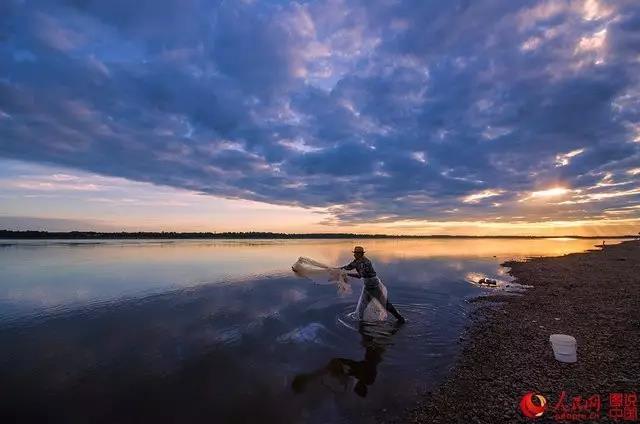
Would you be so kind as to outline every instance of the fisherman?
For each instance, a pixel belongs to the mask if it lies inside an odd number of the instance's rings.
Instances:
[[[370,260],[364,256],[365,251],[362,246],[356,246],[353,251],[355,259],[350,263],[340,268],[346,270],[356,270],[356,273],[349,273],[348,275],[355,278],[364,278],[364,302],[362,310],[365,310],[368,303],[374,298],[378,299],[386,308],[397,320],[401,324],[405,322],[405,319],[388,300],[384,303],[384,297],[380,285],[380,281],[376,273]]]

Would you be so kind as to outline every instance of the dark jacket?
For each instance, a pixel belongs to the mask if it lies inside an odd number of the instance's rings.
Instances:
[[[376,277],[376,273],[370,260],[366,256],[358,259],[354,259],[351,263],[342,267],[342,269],[351,270],[355,269],[357,273],[360,278],[371,278]]]

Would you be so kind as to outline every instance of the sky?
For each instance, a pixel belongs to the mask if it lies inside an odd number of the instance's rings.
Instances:
[[[510,1],[498,0],[324,0],[302,1],[266,0],[5,0],[0,3],[0,229],[344,232],[405,234],[542,235],[597,235],[636,234],[640,229],[640,4],[635,0]]]

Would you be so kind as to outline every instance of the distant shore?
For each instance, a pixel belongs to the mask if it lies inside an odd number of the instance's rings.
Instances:
[[[575,235],[547,236],[518,235],[514,236],[484,236],[462,235],[400,235],[378,234],[332,233],[286,233],[264,232],[105,232],[83,231],[56,232],[28,230],[24,231],[0,230],[0,239],[116,239],[388,239],[392,238],[405,239],[534,239],[565,238],[601,240],[606,239],[627,239],[638,237],[637,235],[597,236],[579,236]]]
[[[462,341],[463,349],[449,379],[432,393],[427,394],[403,422],[428,423],[471,423],[532,422],[522,416],[518,408],[521,397],[529,391],[546,396],[548,408],[540,422],[555,422],[553,407],[558,401],[562,392],[567,392],[565,402],[571,408],[572,397],[599,395],[602,403],[599,421],[608,422],[609,393],[640,392],[640,243],[640,239],[606,246],[602,249],[558,257],[536,258],[521,262],[504,263],[519,283],[534,286],[522,296],[497,295],[480,298],[470,326]],[[548,337],[555,333],[570,334],[578,340],[578,362],[573,364],[559,363],[554,358]]]

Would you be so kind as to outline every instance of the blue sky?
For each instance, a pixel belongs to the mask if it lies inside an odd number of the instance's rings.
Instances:
[[[31,228],[324,231],[504,234],[596,234],[637,232],[640,222],[640,5],[635,1],[392,1],[388,0],[246,1],[163,0],[57,1],[5,0],[0,6],[0,227]]]

